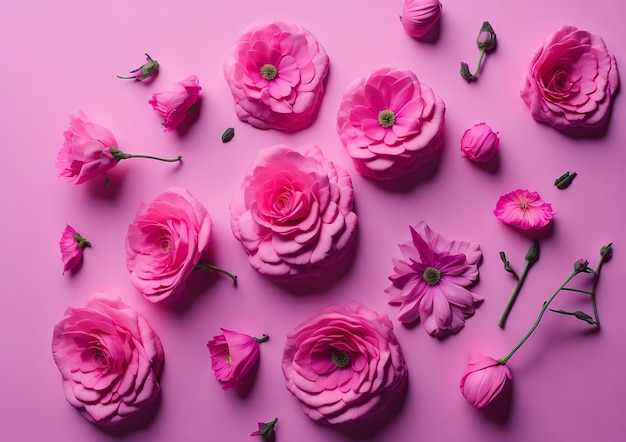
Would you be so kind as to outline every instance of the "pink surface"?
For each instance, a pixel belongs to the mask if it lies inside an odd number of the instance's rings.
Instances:
[[[277,441],[395,440],[463,441],[621,440],[626,431],[625,408],[626,383],[624,267],[624,182],[626,119],[623,94],[617,94],[608,132],[598,139],[575,139],[534,121],[518,92],[529,57],[546,36],[565,23],[600,34],[622,69],[626,62],[624,19],[626,4],[617,0],[530,0],[523,2],[445,0],[438,41],[422,43],[406,35],[398,18],[403,1],[259,1],[95,2],[27,0],[0,3],[0,53],[2,57],[3,160],[0,164],[2,223],[5,239],[0,268],[3,291],[0,301],[0,438],[4,441],[172,441],[246,441],[259,422],[278,418]],[[293,147],[312,142],[352,175],[359,225],[353,260],[344,275],[314,293],[298,294],[272,283],[249,266],[244,250],[230,232],[228,204],[238,195],[240,183],[256,151],[281,142]],[[408,396],[387,424],[366,434],[316,424],[303,413],[297,400],[286,390],[280,365],[286,333],[328,304],[354,300],[391,317],[407,361],[409,376]],[[50,348],[53,327],[68,306],[81,306],[95,290],[115,294],[145,315],[163,342],[166,363],[161,377],[162,397],[156,416],[143,428],[120,435],[90,425],[66,401]],[[336,115],[343,91],[350,82],[383,65],[410,69],[447,104],[443,152],[437,165],[416,185],[401,190],[377,185],[357,174],[336,133]],[[312,126],[294,134],[259,130],[237,120],[231,95],[222,73],[224,56],[250,22],[282,20],[309,28],[329,54],[331,67],[319,115]],[[214,222],[212,250],[215,264],[239,274],[238,288],[226,277],[194,276],[189,289],[196,295],[187,308],[176,310],[147,302],[132,286],[125,263],[124,236],[139,206],[170,186],[186,186],[208,209]],[[426,334],[420,325],[407,328],[396,321],[397,308],[388,305],[385,290],[399,243],[409,240],[409,226],[423,220],[444,237],[479,242],[484,256],[475,292],[486,299],[459,334],[440,341]],[[513,388],[509,409],[496,415],[470,409],[458,387],[469,354],[480,352],[501,358],[520,340],[534,321],[541,305],[568,275],[575,260],[586,257],[595,266],[600,246],[613,241],[615,258],[604,266],[597,299],[602,328],[595,334],[580,320],[548,314],[524,348],[512,358]],[[105,189],[99,181],[76,186],[57,179],[54,163],[71,115],[80,110],[113,132],[124,151],[169,157],[183,155],[182,167],[140,159],[123,161],[111,174],[112,187]],[[515,284],[497,255],[503,249],[514,267],[520,270],[530,237],[497,221],[492,212],[499,196],[518,187],[536,191],[557,210],[552,227],[541,239],[541,258],[531,271],[504,330],[495,325]],[[255,381],[245,390],[224,391],[213,376],[206,342],[222,327],[257,336],[267,332],[272,339],[263,344]],[[185,134],[163,132],[160,119],[147,103],[152,91],[193,74],[200,78],[202,105],[198,120]],[[464,130],[485,120],[501,137],[498,167],[482,168],[461,157],[460,140]],[[478,54],[474,38],[483,20],[489,20],[498,34],[498,50],[488,55],[478,82],[468,85],[458,74],[460,60],[474,68]],[[92,242],[78,273],[63,275],[58,241],[67,222]],[[145,51],[162,63],[153,82],[135,83],[114,78],[142,64]],[[556,308],[590,309],[576,294],[557,297]],[[568,190],[556,190],[552,181],[568,169],[579,174]],[[232,125],[236,138],[222,145],[220,135]]]

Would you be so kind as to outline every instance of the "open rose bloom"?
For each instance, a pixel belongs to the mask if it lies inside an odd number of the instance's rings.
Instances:
[[[109,148],[117,148],[117,141],[111,132],[103,126],[91,122],[81,110],[76,117],[71,115],[69,129],[64,132],[65,141],[58,153],[56,161],[59,177],[65,178],[75,184],[80,184],[96,177],[103,176],[105,172],[114,167],[117,163]]]
[[[130,418],[158,398],[160,389],[157,377],[163,364],[164,353],[160,340],[143,316],[125,304],[117,297],[98,294],[89,298],[85,306],[81,308],[68,307],[64,316],[54,329],[52,344],[53,358],[62,375],[66,400],[79,410],[87,420],[102,426],[116,425]]]
[[[543,201],[540,195],[536,192],[531,192],[525,189],[517,189],[500,197],[496,205],[494,212],[497,219],[506,224],[508,224],[523,230],[540,229],[548,225],[555,213],[551,204]]]
[[[207,344],[211,356],[212,366],[216,379],[221,382],[224,390],[238,386],[258,361],[260,352],[259,349],[259,341],[251,336],[222,328],[222,334],[216,336],[211,340]]]
[[[307,30],[299,26],[280,22],[274,22],[267,24],[252,24],[238,40],[225,61],[224,74],[234,98],[236,113],[239,119],[261,129],[275,129],[288,132],[297,131],[311,124],[316,114],[324,94],[324,81],[329,69],[329,60],[327,54],[313,35]]]
[[[563,26],[548,37],[532,56],[527,69],[523,76],[521,96],[530,109],[532,115],[536,120],[547,123],[558,129],[575,128],[596,128],[604,126],[608,120],[612,99],[619,85],[619,76],[614,55],[609,52],[602,38],[589,32],[570,26]]]
[[[320,272],[343,257],[354,237],[357,221],[357,217],[353,209],[353,187],[348,173],[325,158],[318,146],[306,145],[293,149],[283,145],[277,145],[260,150],[243,180],[241,195],[230,204],[231,226],[234,236],[241,242],[248,254],[250,265],[261,273],[286,281],[319,276]]]
[[[350,303],[343,306],[329,306],[315,316],[304,321],[288,334],[283,355],[282,366],[287,388],[300,402],[305,413],[313,420],[331,424],[339,424],[368,418],[390,403],[406,387],[407,367],[399,344],[393,332],[393,325],[387,316],[382,316],[358,303]]]
[[[445,104],[433,91],[430,87],[420,82],[412,71],[393,68],[381,68],[352,83],[344,93],[337,117],[337,129],[340,137],[358,172],[364,176],[379,180],[390,180],[406,176],[412,173],[431,160],[434,153],[441,145],[441,132],[444,122]]]
[[[469,358],[468,364],[460,382],[460,388],[463,395],[469,404],[474,408],[481,408],[486,406],[490,403],[501,393],[507,382],[513,378],[507,365],[498,363],[494,358],[478,354]]]
[[[179,297],[186,280],[200,260],[209,243],[212,225],[211,219],[205,207],[185,188],[172,187],[161,193],[151,203],[141,203],[135,219],[129,226],[126,241],[126,261],[133,285],[151,302],[159,302],[167,299],[171,301]]]
[[[410,228],[412,240],[399,246],[403,259],[392,259],[394,272],[389,278],[392,284],[384,290],[390,295],[389,304],[400,305],[398,320],[403,323],[412,323],[419,318],[424,328],[430,335],[442,338],[459,331],[464,327],[465,320],[474,314],[476,305],[482,302],[482,298],[466,288],[471,285],[478,279],[478,265],[482,257],[479,245],[468,241],[449,240],[433,231],[427,224],[421,222]]]
[[[195,75],[190,75],[182,81],[170,85],[154,92],[149,101],[154,110],[163,118],[164,132],[170,132],[178,127],[192,110],[198,99],[199,94],[202,89],[199,85],[199,78]]]

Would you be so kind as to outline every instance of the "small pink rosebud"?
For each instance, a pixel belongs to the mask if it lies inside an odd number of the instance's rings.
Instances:
[[[192,110],[198,99],[199,94],[202,89],[199,85],[199,80],[197,76],[192,74],[183,80],[179,82],[172,84],[162,89],[155,91],[149,101],[153,108],[164,120],[163,124],[165,132],[170,132],[178,127]]]
[[[462,156],[467,157],[473,161],[480,162],[488,162],[496,153],[499,146],[499,140],[498,133],[493,131],[486,123],[479,123],[466,130],[461,139],[461,148]]]
[[[258,422],[258,430],[251,433],[250,436],[261,436],[263,440],[267,441],[274,440],[274,434],[276,423],[278,422],[278,418],[266,423],[262,422]]]
[[[60,249],[64,266],[64,273],[73,269],[81,260],[83,256],[83,249],[91,245],[89,241],[82,237],[74,228],[67,224],[62,233],[59,245],[60,245]]]
[[[141,81],[154,75],[158,72],[159,65],[158,61],[153,59],[146,53],[146,63],[138,68],[131,71],[132,76],[123,76],[117,75],[117,78],[124,79],[133,79],[139,81]]]
[[[497,40],[496,35],[492,27],[489,22],[483,22],[481,28],[477,37],[477,45],[479,49],[483,50],[490,50],[494,48]]]
[[[255,338],[245,334],[232,331],[221,328],[223,334],[217,335],[207,343],[210,352],[214,374],[217,380],[221,382],[224,390],[239,386],[246,374],[252,369],[259,359],[259,343],[267,341],[270,336],[264,335],[260,338]]]
[[[469,358],[468,364],[460,382],[460,388],[463,395],[469,404],[474,408],[480,408],[484,407],[493,401],[502,391],[507,381],[512,379],[511,373],[507,365],[498,361],[491,357],[478,354]]]
[[[423,37],[440,19],[442,11],[442,4],[437,0],[405,0],[402,9],[401,22],[406,32],[411,36],[417,38]]]

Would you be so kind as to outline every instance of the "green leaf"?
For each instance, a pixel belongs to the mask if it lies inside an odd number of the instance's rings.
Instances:
[[[589,324],[593,325],[597,325],[597,322],[589,315],[581,311],[569,312],[569,311],[550,309],[550,311],[561,314],[566,315],[573,316]]]

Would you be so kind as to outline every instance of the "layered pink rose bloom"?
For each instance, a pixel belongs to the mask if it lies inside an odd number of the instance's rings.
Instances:
[[[250,265],[261,273],[285,280],[316,277],[323,270],[341,258],[348,249],[356,230],[357,216],[353,209],[353,187],[348,173],[326,158],[317,146],[305,145],[292,149],[284,145],[277,145],[260,150],[253,161],[242,183],[242,194],[230,204],[232,232],[248,253]]]
[[[609,52],[602,38],[587,31],[571,26],[563,26],[548,37],[532,56],[522,81],[521,96],[529,107],[532,115],[536,120],[547,123],[558,129],[575,128],[596,128],[604,126],[608,120],[612,101],[619,84],[619,76],[614,55]]]
[[[494,157],[498,150],[499,146],[499,140],[498,133],[493,131],[486,123],[479,123],[466,130],[463,135],[461,141],[461,150],[462,156],[466,157],[475,162],[487,162]]]
[[[511,373],[507,365],[498,363],[494,358],[478,354],[469,358],[468,364],[460,382],[460,388],[463,395],[469,404],[474,408],[480,408],[484,407],[493,401],[502,391],[505,386],[507,381],[512,379]]]
[[[91,122],[83,112],[79,110],[78,117],[70,116],[70,128],[64,132],[65,142],[57,154],[56,163],[59,177],[65,178],[75,184],[80,184],[98,176],[103,176],[105,172],[114,167],[117,163],[109,148],[117,148],[117,141],[111,132],[103,126]]]
[[[54,329],[52,344],[53,358],[62,375],[66,400],[79,410],[86,419],[101,426],[112,426],[127,420],[158,398],[160,389],[158,379],[164,356],[160,340],[143,316],[122,302],[119,298],[102,294],[92,295],[83,308],[68,307],[64,316]]]
[[[64,268],[64,272],[69,271],[76,267],[79,264],[83,257],[83,249],[91,245],[89,241],[84,238],[72,227],[66,224],[66,226],[63,231],[59,244]]]
[[[531,192],[525,189],[517,189],[500,197],[497,203],[494,212],[496,218],[502,222],[524,230],[535,229],[540,229],[544,227],[548,224],[555,214],[551,204],[543,201],[540,195],[536,192]]]
[[[305,413],[313,420],[331,424],[339,424],[368,418],[384,408],[406,387],[407,367],[399,344],[393,332],[393,325],[387,316],[382,316],[358,303],[350,303],[343,306],[328,306],[315,316],[304,321],[288,334],[283,355],[282,366],[287,388],[300,402]]]
[[[159,302],[167,299],[171,301],[179,297],[187,279],[198,263],[208,246],[212,227],[212,221],[205,207],[186,188],[172,187],[161,193],[151,203],[141,203],[134,221],[129,225],[126,241],[126,261],[133,285],[151,302]]]
[[[442,12],[442,5],[439,0],[404,0],[401,17],[401,22],[405,30],[410,36],[418,38],[423,37],[440,19]]]
[[[405,176],[415,171],[430,160],[435,152],[441,145],[441,131],[444,123],[445,103],[436,96],[431,88],[420,82],[412,71],[393,68],[380,68],[351,84],[344,93],[337,117],[337,129],[340,137],[358,172],[364,176],[380,180],[389,180]]]
[[[240,384],[257,362],[259,358],[259,343],[267,339],[266,335],[262,338],[257,338],[241,333],[222,328],[222,334],[216,336],[211,340],[207,344],[211,357],[212,367],[216,379],[221,382],[224,390],[236,387]]]
[[[192,74],[187,77],[183,80],[156,91],[152,95],[149,101],[155,111],[164,119],[163,124],[165,132],[170,132],[177,128],[185,119],[192,110],[198,99],[199,94],[202,89],[199,85],[199,80],[197,76]]]
[[[234,98],[236,113],[239,119],[261,129],[275,129],[288,132],[297,131],[311,124],[316,114],[324,94],[324,81],[329,69],[329,57],[313,35],[301,26],[277,22],[266,24],[252,24],[239,39],[225,60],[224,74]]]
[[[392,259],[394,272],[388,279],[393,283],[384,290],[390,295],[389,304],[400,305],[398,320],[403,323],[412,323],[419,318],[423,327],[430,335],[442,338],[460,331],[464,326],[465,320],[474,314],[476,305],[482,302],[482,298],[468,289],[478,278],[478,268],[482,255],[479,245],[468,241],[450,240],[436,233],[423,221],[410,228],[412,240],[400,245],[402,259]]]

